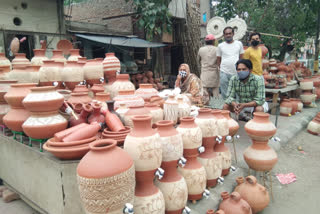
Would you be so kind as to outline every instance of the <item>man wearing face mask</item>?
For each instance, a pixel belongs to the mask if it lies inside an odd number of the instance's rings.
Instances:
[[[242,43],[240,41],[234,40],[233,39],[234,33],[234,29],[231,27],[227,27],[223,30],[223,34],[225,41],[226,42],[221,43],[218,45],[217,54],[217,62],[218,66],[220,69],[220,88],[223,99],[227,99],[226,98],[229,82],[232,76],[236,75],[235,63],[240,59],[242,58],[244,52]]]
[[[252,63],[253,64],[253,68],[252,73],[259,76],[262,76],[263,72],[262,65],[262,51],[260,47],[258,46],[261,40],[260,37],[261,37],[259,33],[255,32],[251,34],[250,33],[249,41],[250,39],[251,46],[245,51],[243,59],[249,59]]]
[[[244,59],[240,59],[236,64],[237,75],[232,77],[229,83],[227,98],[224,105],[223,109],[228,110],[234,112],[238,115],[245,112],[249,113],[258,112],[267,112],[268,109],[267,104],[265,101],[265,93],[264,80],[258,76],[252,74],[252,64],[250,60]],[[238,118],[241,119],[247,119],[245,118]],[[241,116],[245,114],[241,114]]]

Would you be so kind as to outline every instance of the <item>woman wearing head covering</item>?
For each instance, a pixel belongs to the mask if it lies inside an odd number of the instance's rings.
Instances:
[[[190,69],[188,64],[181,64],[179,67],[179,74],[177,75],[177,79],[175,83],[175,87],[179,87],[181,89],[181,93],[187,95],[190,100],[192,104],[206,105],[208,103],[209,99],[208,93],[203,89],[202,83],[200,79],[194,74],[190,73]]]

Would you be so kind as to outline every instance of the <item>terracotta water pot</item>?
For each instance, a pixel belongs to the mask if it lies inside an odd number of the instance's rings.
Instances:
[[[135,90],[135,86],[130,82],[129,78],[130,78],[128,74],[118,74],[116,77],[116,81],[112,84],[110,93],[112,98],[116,97],[117,96],[119,91],[122,90]]]
[[[249,204],[252,210],[252,213],[257,213],[261,211],[268,206],[270,200],[268,192],[265,187],[259,184],[254,176],[247,176],[245,180],[243,177],[237,177],[236,181],[238,185],[236,187],[234,191],[239,193],[244,200]]]
[[[34,52],[34,56],[31,60],[31,64],[36,65],[43,65],[43,61],[45,60],[49,60],[48,59],[45,55],[46,50],[44,49],[34,49],[33,52]]]
[[[121,70],[121,67],[119,59],[116,57],[114,53],[107,53],[106,52],[105,57],[102,63],[103,65],[104,78],[108,81],[107,88],[107,92],[110,92],[109,89],[113,83],[116,79],[116,73]]]
[[[39,71],[39,84],[42,86],[52,86],[57,83],[59,88],[63,85],[62,84],[61,72],[64,66],[64,63],[62,62],[56,62],[53,60],[44,60],[42,65]]]
[[[66,64],[67,59],[63,56],[63,52],[60,50],[52,50],[53,56],[52,55],[51,60],[54,60],[56,62],[63,62],[63,64]]]
[[[72,104],[80,103],[84,104],[89,103],[93,100],[88,96],[88,93],[84,92],[80,93],[71,93],[71,96],[68,100],[68,102]]]
[[[312,134],[315,135],[319,135],[320,133],[320,117],[316,117],[311,121],[310,121],[307,127],[307,131]]]
[[[210,109],[205,108],[201,108],[197,117],[195,120],[195,122],[200,128],[202,132],[202,144],[205,148],[205,151],[199,155],[198,160],[204,167],[206,171],[207,179],[207,187],[212,187],[216,185],[218,177],[222,174],[222,164],[221,159],[214,150],[215,143],[216,143],[215,139],[218,133],[218,130],[216,124],[216,120],[212,114]]]
[[[82,109],[80,114],[78,115],[78,119],[77,119],[72,116],[69,121],[70,128],[71,127],[84,123],[87,123],[88,121],[88,117],[89,115],[93,110],[92,106],[89,104],[80,104],[82,105]]]
[[[35,67],[39,68],[37,67],[39,66],[28,64],[30,65],[21,65],[17,64],[19,65],[14,65],[13,70],[10,71],[7,75],[7,79],[11,79],[18,80],[18,83],[39,83],[39,75],[38,71]]]
[[[241,214],[252,214],[252,211],[250,206],[245,200],[241,198],[241,196],[238,192],[234,192],[229,195],[229,193],[227,192],[223,192],[222,191],[221,196],[223,200],[220,204],[219,207],[219,209],[223,210],[225,214],[236,214],[234,213]]]
[[[228,110],[222,110],[221,112],[223,116],[227,119],[228,123],[229,130],[229,134],[230,136],[234,136],[238,131],[239,129],[239,125],[235,120],[230,117],[230,111]]]
[[[73,93],[88,93],[89,91],[89,90],[86,85],[76,85],[73,91]]]
[[[269,119],[269,114],[261,112],[254,112],[254,118],[248,122],[247,122],[245,126],[245,130],[251,139],[253,144],[244,151],[244,158],[249,167],[257,171],[270,171],[277,162],[278,158],[276,152],[272,148],[268,146],[268,141],[276,132],[276,128],[273,123]]]
[[[280,115],[283,116],[291,116],[291,113],[293,109],[292,106],[292,104],[289,99],[285,99],[281,102],[280,107]]]
[[[165,100],[159,96],[152,96],[150,99],[150,103],[153,104],[155,104],[159,106],[163,109],[163,107]]]
[[[122,104],[125,104],[127,108],[135,106],[143,106],[145,102],[144,102],[143,98],[140,97],[134,94],[134,90],[120,90],[118,93],[118,95],[112,99],[116,102],[115,103],[114,105],[115,109],[120,108],[118,107]]]
[[[300,81],[300,86],[301,90],[312,90],[313,88],[313,83],[312,79],[304,79]]]
[[[6,58],[5,53],[0,53],[0,66],[9,66],[7,65],[11,66],[9,68],[11,71],[12,67],[10,60]]]
[[[116,141],[108,139],[109,140],[101,140],[95,141],[89,145],[90,150],[81,160],[77,168],[77,177],[81,200],[87,213],[122,213],[126,203],[133,203],[134,198],[135,178],[135,171],[132,158],[122,149],[116,146]]]
[[[193,121],[196,120],[192,117],[185,117],[181,118],[181,122],[177,129],[177,130],[182,136],[184,147],[184,153],[183,151],[184,156],[187,160],[186,165],[183,167],[179,166],[178,169],[179,173],[185,178],[188,188],[188,200],[198,200],[202,198],[202,195],[206,187],[206,180],[207,180],[205,168],[201,165],[197,158],[199,154],[198,149],[202,143],[202,133],[200,127]]]
[[[95,94],[95,99],[98,101],[105,103],[106,101],[110,101],[111,100],[110,93],[103,92],[99,92]]]
[[[16,83],[18,81],[14,80],[0,80],[0,125],[3,125],[3,117],[9,112],[10,108],[10,106],[9,106],[4,98],[4,96],[8,91],[10,88],[10,84]]]
[[[22,125],[27,119],[30,115],[30,112],[25,109],[22,107],[11,107],[11,108],[7,114],[3,117],[3,122],[9,129],[18,132],[23,132]]]
[[[174,123],[175,124],[177,123],[179,114],[179,108],[178,103],[173,95],[170,95],[168,99],[165,102],[163,106],[164,114],[164,119],[167,120],[172,120]]]
[[[133,126],[132,117],[139,115],[144,115],[151,116],[152,118],[151,112],[148,110],[143,106],[131,106],[128,111],[125,113],[124,118],[124,124],[132,128]]]
[[[289,98],[291,99],[289,100],[297,106],[296,112],[301,112],[303,108],[303,104],[300,99],[294,98]]]
[[[4,96],[4,98],[11,107],[24,107],[22,103],[22,101],[31,91],[29,90],[37,85],[34,83],[25,83],[23,84],[12,84],[11,83],[10,88],[8,91]]]
[[[103,123],[105,122],[105,116],[101,113],[101,109],[102,105],[103,104],[95,102],[91,104],[92,108],[93,108],[93,112],[91,114],[88,118],[88,122],[90,123],[94,122]]]
[[[70,62],[68,61],[73,61],[77,62],[80,57],[81,57],[80,52],[80,50],[78,49],[70,49],[70,56],[69,56],[67,61]]]
[[[93,93],[95,97],[95,94],[101,92],[99,93],[104,92],[105,88],[104,90],[103,84],[93,84],[93,85],[90,89]]]
[[[159,134],[151,128],[151,124],[152,116],[136,116],[132,118],[134,126],[131,132],[127,136],[124,143],[124,148],[129,154],[133,158],[136,172],[136,181],[134,205],[136,213],[165,213],[165,204],[164,200],[163,195],[159,189],[155,186],[153,182],[156,170],[160,167],[162,159],[162,147],[161,142],[159,138]]]
[[[84,78],[89,85],[91,86],[94,84],[98,84],[102,83],[99,81],[104,77],[102,61],[104,60],[94,59],[93,59],[87,61],[83,68],[84,72]]]
[[[178,107],[178,116],[179,120],[180,118],[190,116],[191,108],[189,104],[185,102],[184,103],[183,97],[179,97],[178,99],[177,97]]]
[[[64,82],[66,86],[69,90],[73,90],[75,87],[77,85],[84,80],[83,68],[81,64],[76,62],[77,61],[68,61],[66,65],[64,67],[61,72],[61,77]]]
[[[16,52],[15,57],[12,61],[12,65],[13,69],[16,65],[24,65],[24,66],[32,64],[30,62],[26,57],[26,54],[24,53],[17,53]]]
[[[300,96],[301,100],[304,105],[310,105],[315,99],[315,97],[316,95],[309,91],[303,91],[303,92]]]
[[[156,105],[157,104],[145,103],[144,107],[148,110],[149,110],[152,116],[152,124],[155,124],[160,121],[164,119],[164,116],[163,109]]]
[[[135,91],[135,95],[137,95],[141,97],[146,101],[150,101],[150,99],[152,96],[156,96],[158,95],[158,91],[155,88],[154,89],[152,84],[140,84],[138,89]]]

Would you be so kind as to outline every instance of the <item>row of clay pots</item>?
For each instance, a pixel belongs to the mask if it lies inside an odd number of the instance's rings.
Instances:
[[[285,99],[281,102],[280,107],[280,115],[283,116],[289,116],[294,115],[298,112],[301,112],[303,107],[303,104],[300,99],[295,98],[291,98],[289,99]]]

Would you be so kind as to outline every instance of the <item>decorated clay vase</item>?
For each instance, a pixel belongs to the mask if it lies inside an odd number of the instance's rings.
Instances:
[[[125,113],[124,118],[124,125],[132,128],[133,126],[132,118],[135,116],[139,115],[143,115],[152,116],[150,111],[143,106],[132,106],[134,107],[129,107],[129,110]]]
[[[135,91],[135,94],[141,97],[146,101],[150,101],[150,99],[152,96],[156,96],[158,95],[158,91],[155,88],[154,89],[152,84],[140,84],[139,87],[140,88]]]
[[[135,90],[135,86],[129,81],[129,75],[127,74],[118,74],[116,77],[116,81],[112,84],[110,93],[112,98],[113,98],[119,94],[117,93],[121,90]]]
[[[101,82],[101,78],[105,77],[104,76],[103,69],[102,60],[97,59],[93,59],[87,61],[83,68],[84,72],[84,78],[89,85],[91,86],[94,84],[100,84]]]
[[[163,214],[165,211],[165,203],[163,195],[161,191],[155,186],[153,182],[155,173],[161,164],[162,158],[162,147],[161,142],[159,138],[159,134],[151,128],[151,116],[136,116],[132,119],[134,125],[132,130],[127,136],[124,143],[124,150],[128,152],[131,157],[133,158],[136,172],[136,182],[134,203],[135,213],[148,213]]]
[[[250,206],[245,200],[241,198],[241,196],[238,192],[234,192],[229,195],[229,193],[227,192],[222,192],[221,195],[222,199],[223,199],[219,206],[219,209],[223,210],[225,214],[236,214],[234,213],[241,214],[252,214],[252,211]]]
[[[64,63],[62,62],[56,62],[52,60],[44,60],[42,65],[39,71],[39,84],[42,86],[52,86],[56,84],[57,87],[61,87],[62,83],[61,78],[61,72],[64,66]]]
[[[78,60],[81,56],[80,54],[80,50],[78,49],[70,49],[70,56],[69,56],[67,61],[73,61],[77,62]]]
[[[84,92],[80,93],[71,93],[71,97],[68,100],[69,103],[73,104],[80,103],[84,104],[86,103],[90,103],[92,100],[93,99],[88,96],[88,93]]]
[[[30,65],[30,64],[28,65],[14,65],[13,70],[8,73],[7,75],[7,79],[11,79],[18,80],[18,83],[37,83],[38,85],[39,79],[39,75],[38,73],[39,67],[35,65]]]
[[[221,112],[223,116],[227,119],[228,123],[229,130],[229,134],[230,136],[234,136],[238,131],[239,129],[239,125],[235,120],[230,117],[230,111],[226,110],[222,110]]]
[[[125,104],[129,109],[129,107],[140,106],[144,105],[145,102],[144,102],[143,98],[140,97],[134,94],[134,90],[121,90],[117,93],[119,94],[115,97],[113,99],[115,102],[114,106],[116,110],[121,104]]]
[[[162,145],[162,161],[161,168],[164,169],[164,177],[160,180],[156,179],[156,186],[160,189],[164,196],[166,213],[182,213],[182,211],[186,205],[187,201],[188,192],[187,185],[185,180],[177,171],[178,160],[182,157],[183,153],[183,143],[181,135],[173,126],[173,122],[164,120],[157,123],[157,129],[160,136],[160,140]]]
[[[122,213],[126,203],[130,203],[133,204],[135,183],[135,171],[132,158],[122,149],[116,146],[116,140],[105,139],[92,142],[89,146],[90,150],[81,160],[77,168],[77,178],[81,201],[87,213]]]
[[[191,108],[189,104],[185,102],[184,103],[183,97],[179,97],[178,99],[177,97],[178,107],[178,116],[179,120],[180,118],[190,116]]]
[[[3,117],[9,112],[10,108],[10,107],[6,101],[4,97],[4,96],[8,91],[10,88],[10,84],[16,83],[18,81],[14,80],[0,80],[0,125],[3,125]]]
[[[244,200],[249,204],[252,210],[252,213],[257,213],[261,211],[268,206],[270,200],[268,192],[265,187],[258,183],[256,177],[252,176],[248,176],[244,179],[243,177],[237,177],[236,181],[238,185],[236,187],[234,191],[239,193]]]
[[[102,63],[103,65],[104,79],[107,80],[107,85],[106,83],[105,88],[107,92],[111,92],[111,87],[112,85],[115,81],[117,72],[120,72],[121,68],[120,62],[118,58],[116,57],[114,53],[106,53],[105,57]]]
[[[292,104],[289,99],[285,99],[281,102],[280,107],[280,115],[283,116],[291,116],[291,114],[293,107],[292,109]]]
[[[34,65],[42,65],[44,60],[48,60],[48,59],[45,55],[46,50],[44,49],[34,49],[33,52],[34,52],[34,56],[31,60],[31,64]]]
[[[247,122],[245,126],[245,130],[251,139],[253,144],[244,151],[244,158],[249,167],[257,171],[270,171],[277,162],[278,158],[276,152],[272,148],[268,146],[268,141],[276,132],[276,128],[273,123],[269,119],[269,114],[261,112],[254,112],[254,118],[248,122]]]
[[[51,58],[51,60],[54,60],[56,62],[63,62],[63,64],[66,64],[67,59],[63,56],[63,52],[60,50],[52,50],[52,54],[53,54]]]
[[[152,124],[155,124],[160,121],[164,119],[164,116],[163,109],[162,109],[158,106],[156,104],[146,103],[145,106],[146,109],[149,110],[152,116]]]
[[[24,66],[32,64],[30,62],[26,57],[26,54],[24,53],[17,53],[16,52],[15,57],[12,61],[12,65],[13,69],[16,65],[24,65]]]
[[[61,75],[62,80],[65,84],[66,86],[69,90],[73,90],[75,87],[77,85],[84,80],[84,77],[82,65],[76,61],[68,61],[67,63],[62,70]]]
[[[178,103],[173,95],[170,95],[168,99],[165,102],[163,106],[164,114],[164,119],[167,120],[172,120],[174,123],[175,125],[178,121],[179,111]]]
[[[315,97],[316,95],[309,91],[303,91],[303,92],[300,96],[301,100],[304,106],[305,105],[310,105],[315,99]]]
[[[179,173],[183,176],[186,181],[188,189],[188,200],[198,200],[202,198],[202,195],[205,190],[207,177],[206,176],[206,171],[204,167],[200,163],[197,159],[199,153],[198,149],[202,143],[202,133],[200,127],[193,121],[196,120],[192,117],[185,117],[181,118],[181,122],[177,129],[177,131],[181,134],[183,142],[183,147],[184,149],[183,154],[187,161],[184,167],[179,166],[178,169]]]

